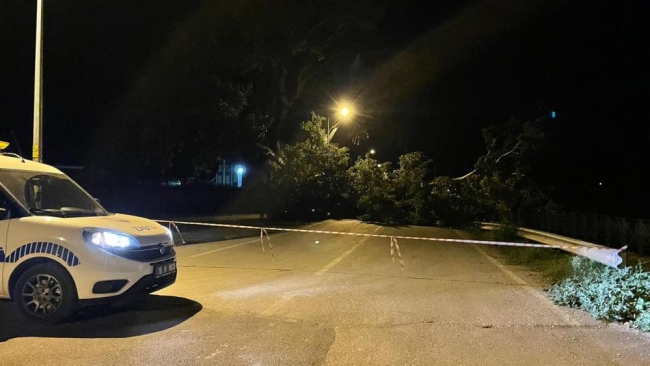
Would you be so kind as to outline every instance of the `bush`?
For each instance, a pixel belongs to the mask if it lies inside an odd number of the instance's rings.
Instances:
[[[552,286],[549,292],[553,300],[559,304],[585,310],[598,319],[613,321],[631,322],[632,326],[643,330],[650,331],[650,273],[644,272],[640,264],[635,267],[627,267],[620,270],[603,265],[581,257],[575,257],[572,262],[573,275],[558,285]]]
[[[639,315],[632,324],[633,327],[646,332],[650,332],[650,309],[646,308],[646,310],[639,314]]]

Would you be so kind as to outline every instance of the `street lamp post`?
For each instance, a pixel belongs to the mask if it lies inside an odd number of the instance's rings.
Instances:
[[[330,121],[328,116],[327,119],[327,130],[326,143],[329,144],[330,140]]]
[[[34,91],[34,110],[33,121],[34,125],[33,138],[32,161],[42,162],[42,81],[42,45],[43,11],[43,0],[37,0],[36,40],[35,57],[35,68]]]
[[[329,144],[331,140],[332,135],[335,133],[338,128],[338,126],[339,122],[337,121],[330,129],[330,120],[328,116],[327,121],[327,134],[326,143]]]

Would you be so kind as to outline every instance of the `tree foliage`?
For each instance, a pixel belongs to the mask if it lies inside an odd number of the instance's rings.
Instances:
[[[141,155],[143,159],[145,171],[161,174],[169,174],[183,177],[194,176],[205,171],[214,171],[220,158],[245,156],[265,134],[269,123],[268,117],[254,113],[249,107],[248,100],[251,90],[250,85],[243,85],[214,77],[203,81],[204,94],[199,97],[190,93],[180,95],[174,106],[167,111],[162,120],[145,120],[142,125],[143,132],[140,136]]]
[[[431,204],[436,224],[446,226],[450,226],[469,223],[477,217],[479,213],[479,206],[475,200],[476,194],[473,189],[473,185],[467,184],[453,179],[447,176],[441,176],[434,179],[431,184]]]
[[[339,147],[334,143],[326,143],[325,118],[312,113],[311,120],[304,122],[301,129],[307,133],[307,138],[303,141],[293,144],[279,144],[276,152],[271,153],[269,178],[274,198],[274,212],[282,216],[321,218],[341,215],[345,211],[349,198],[349,192],[346,172],[349,160],[348,148]]]
[[[413,223],[417,224],[428,223],[432,219],[429,194],[425,185],[425,180],[429,173],[428,166],[431,161],[420,152],[412,152],[399,157],[399,168],[391,170],[391,163],[379,163],[368,155],[357,160],[354,166],[349,169],[350,180],[358,201],[357,205],[362,219],[371,221],[395,223]]]
[[[532,154],[543,145],[543,132],[536,122],[521,123],[513,121],[501,127],[493,126],[482,131],[488,152],[479,158],[474,171],[460,178],[438,177],[430,181],[430,159],[418,151],[400,155],[398,167],[393,169],[390,162],[381,163],[367,154],[360,158],[348,169],[348,150],[327,142],[324,118],[312,113],[312,119],[303,124],[307,139],[292,145],[278,145],[277,151],[272,153],[270,180],[273,186],[277,212],[294,216],[322,217],[350,213],[343,208],[354,205],[360,218],[368,221],[397,224],[437,224],[446,226],[468,224],[475,220],[489,220],[519,223],[531,212],[540,208],[549,202],[530,175]]]
[[[354,206],[362,219],[370,221],[388,223],[428,223],[432,217],[427,189],[425,184],[429,171],[427,166],[431,162],[420,152],[406,154],[400,157],[398,169],[392,169],[389,162],[380,163],[368,154],[358,159],[353,166],[348,169],[349,159],[348,149],[339,147],[336,143],[327,143],[325,124],[325,118],[312,113],[312,119],[303,123],[302,128],[307,134],[306,140],[292,144],[279,144],[276,151],[271,151],[269,181],[273,189],[276,213],[286,216],[318,218],[354,214]]]
[[[548,204],[549,200],[531,177],[531,158],[542,148],[544,141],[543,120],[530,121],[524,122],[513,120],[502,126],[492,126],[482,130],[487,153],[479,158],[473,171],[462,177],[452,179],[445,177],[434,180],[432,192],[436,214],[443,222],[451,224],[466,223],[476,220],[489,220],[521,223],[532,212]]]
[[[348,171],[350,183],[355,193],[354,197],[357,201],[357,207],[359,211],[361,219],[369,221],[382,222],[393,222],[398,219],[397,210],[395,199],[396,199],[394,183],[391,177],[390,163],[379,164],[379,162],[366,154],[365,158],[359,157],[355,163]]]
[[[407,219],[408,222],[418,224],[430,222],[432,218],[430,206],[430,193],[425,184],[430,172],[428,168],[431,162],[422,152],[411,152],[399,157],[399,167],[393,173],[396,197],[396,201],[400,210],[400,214]]]
[[[343,16],[347,12],[335,12],[336,6],[313,4],[306,6],[301,2],[293,0],[283,0],[279,3],[258,0],[246,2],[240,11],[249,15],[239,24],[241,41],[248,46],[247,58],[244,65],[247,71],[266,82],[264,94],[269,98],[269,109],[278,123],[283,123],[289,110],[302,93],[306,84],[320,68],[330,46],[337,41],[349,26],[348,21]]]

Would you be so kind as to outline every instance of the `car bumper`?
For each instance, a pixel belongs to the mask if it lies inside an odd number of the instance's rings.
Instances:
[[[169,286],[175,282],[177,275],[177,271],[161,277],[157,277],[153,274],[147,275],[143,277],[121,294],[117,295],[90,299],[83,299],[79,301],[81,306],[85,306],[105,304],[112,304],[117,305],[129,302],[130,301],[139,296],[148,294],[162,289]]]

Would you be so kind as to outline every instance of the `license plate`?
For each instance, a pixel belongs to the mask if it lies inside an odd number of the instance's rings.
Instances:
[[[168,275],[172,273],[176,272],[176,262],[174,261],[175,262],[170,262],[159,264],[154,266],[154,273],[156,278]]]

